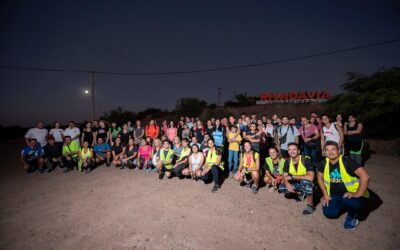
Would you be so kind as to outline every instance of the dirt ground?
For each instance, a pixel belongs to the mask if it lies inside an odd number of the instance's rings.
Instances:
[[[79,173],[75,171],[64,174],[61,170],[44,174],[35,173],[28,175],[23,172],[17,159],[21,143],[0,144],[0,249],[284,249],[400,249],[399,227],[400,215],[399,211],[400,203],[400,159],[391,156],[373,155],[366,165],[372,179],[370,187],[373,192],[364,212],[363,219],[355,232],[345,231],[342,225],[345,215],[336,220],[328,220],[323,217],[320,203],[314,215],[304,217],[301,213],[305,204],[286,199],[278,193],[270,193],[264,187],[255,195],[248,189],[240,186],[231,179],[226,180],[219,193],[214,194],[210,192],[211,186],[188,180],[171,179],[159,181],[155,173],[145,173],[133,170],[100,167],[89,174]]]

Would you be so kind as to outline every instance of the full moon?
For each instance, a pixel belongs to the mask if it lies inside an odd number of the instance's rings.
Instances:
[[[88,90],[84,90],[84,93],[87,94],[90,92]]]

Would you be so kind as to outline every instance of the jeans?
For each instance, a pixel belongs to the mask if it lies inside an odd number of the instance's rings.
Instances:
[[[211,170],[208,171],[206,175],[202,176],[201,179],[206,183],[211,183],[209,182],[214,181],[214,185],[220,185],[220,176],[222,172],[222,171],[218,166],[214,165],[213,165],[211,169]]]
[[[328,206],[324,206],[322,207],[323,211],[323,214],[328,218],[333,219],[338,218],[341,214],[342,210],[348,212],[348,216],[352,218],[355,218],[359,212],[364,200],[364,198],[343,198],[342,196],[334,195],[335,196],[331,196],[331,200],[329,201]]]
[[[236,173],[238,169],[238,158],[239,152],[237,151],[229,150],[229,156],[228,161],[229,171],[232,172]]]
[[[318,147],[316,148],[310,148],[304,145],[304,149],[303,154],[305,156],[309,156],[313,162],[318,162],[318,154],[317,156],[318,151]]]

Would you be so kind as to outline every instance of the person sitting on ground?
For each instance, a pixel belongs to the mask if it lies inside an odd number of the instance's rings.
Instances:
[[[321,163],[317,168],[318,183],[323,195],[322,201],[323,205],[322,209],[325,217],[332,219],[338,218],[342,213],[344,211],[348,213],[344,223],[344,228],[348,230],[355,230],[359,222],[357,218],[365,198],[369,197],[368,187],[370,178],[367,172],[362,166],[351,159],[343,157],[339,151],[339,145],[331,140],[325,143],[325,149],[327,158],[321,162]]]
[[[253,150],[251,142],[246,140],[243,144],[244,152],[240,155],[239,166],[238,171],[235,176],[235,179],[241,183],[244,181],[254,194],[258,193],[258,188],[260,176],[260,157],[259,153]],[[254,125],[256,124],[251,124]]]
[[[198,145],[194,145],[190,148],[192,148],[192,152],[188,159],[189,161],[189,167],[182,172],[184,176],[191,176],[192,178],[193,179],[197,181],[199,177],[203,176],[202,175],[202,172],[201,167],[203,166],[205,158],[203,154],[199,149]]]
[[[125,156],[123,160],[122,161],[121,168],[119,169],[124,169],[126,165],[129,169],[133,169],[134,168],[136,163],[137,163],[138,148],[135,144],[134,142],[135,142],[133,138],[130,138],[126,147],[125,152]]]
[[[114,144],[111,149],[112,159],[112,165],[114,165],[116,167],[120,167],[125,156],[125,148],[122,144],[122,141],[120,137],[117,137],[115,140]]]
[[[312,214],[315,210],[313,203],[313,189],[314,187],[313,182],[315,174],[314,170],[314,166],[309,158],[301,156],[298,144],[292,142],[288,144],[288,153],[290,157],[285,162],[283,170],[283,183],[280,185],[279,190],[280,192],[285,193],[285,198],[291,199],[292,198],[303,201],[305,196],[307,200],[307,205],[303,212],[303,215],[308,215]]]
[[[265,172],[264,181],[269,187],[270,192],[273,192],[278,189],[282,181],[283,169],[285,161],[284,159],[280,157],[279,152],[279,150],[275,147],[271,147],[268,152],[269,152],[269,158],[268,156],[265,160],[264,167]]]
[[[79,156],[78,167],[78,171],[83,172],[81,171],[85,170],[85,173],[90,173],[92,169],[92,165],[94,161],[93,158],[93,151],[90,147],[90,142],[86,141],[83,142],[83,147],[80,151]]]
[[[50,133],[48,136],[48,142],[44,148],[44,152],[45,164],[48,169],[48,173],[49,172],[53,171],[56,167],[61,165],[62,161],[61,159],[62,155],[62,149],[56,144],[54,136]]]
[[[95,164],[98,166],[103,164],[106,163],[106,165],[108,168],[111,164],[111,148],[109,144],[104,142],[103,137],[99,137],[98,139],[97,137],[97,144],[95,144],[93,150],[95,154]]]
[[[81,148],[79,142],[79,137],[78,140],[72,140],[71,136],[65,136],[64,139],[64,144],[62,150],[62,161],[64,165],[66,168],[63,173],[69,172],[67,171],[72,171],[74,166],[77,166],[79,155],[80,150]]]
[[[174,139],[173,143],[173,147],[172,148],[174,152],[175,156],[175,158],[179,158],[182,150],[181,138],[180,140],[179,136],[176,136]]]
[[[137,165],[140,170],[147,171],[145,172],[151,171],[152,163],[151,165],[152,153],[152,148],[145,139],[141,139],[141,144],[138,149]]]
[[[165,174],[168,178],[172,178],[172,172],[174,156],[174,151],[169,147],[171,147],[170,143],[167,139],[162,142],[163,147],[160,151],[159,157],[157,157],[157,163],[158,163],[156,167],[158,171],[160,180],[163,179],[163,178]]]
[[[214,185],[212,189],[211,188],[211,192],[216,193],[220,189],[221,181],[220,183],[220,178],[224,170],[224,163],[222,160],[222,151],[215,146],[215,144],[214,139],[209,138],[211,139],[208,140],[208,145],[209,149],[207,152],[206,159],[203,165],[202,169],[201,178],[204,183],[209,183],[213,181]]]
[[[176,162],[173,167],[173,174],[178,177],[181,178],[185,175],[185,176],[188,175],[188,168],[187,168],[189,164],[188,161],[188,157],[191,153],[191,149],[189,146],[189,141],[187,138],[183,138],[182,141],[182,146],[183,148],[181,152],[180,156],[176,161]],[[184,172],[185,174],[182,173]]]
[[[24,170],[28,173],[34,172],[37,168],[39,169],[40,173],[44,173],[44,161],[43,157],[44,155],[44,151],[35,138],[30,138],[29,141],[28,145],[27,145],[22,149],[21,154],[21,161],[23,165]]]

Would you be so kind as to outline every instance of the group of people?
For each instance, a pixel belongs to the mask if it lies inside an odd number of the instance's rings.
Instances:
[[[364,200],[369,196],[368,190],[369,178],[368,174],[362,166],[363,124],[357,121],[356,116],[350,114],[346,123],[339,113],[333,123],[326,114],[319,116],[314,112],[307,116],[301,116],[300,122],[292,117],[273,115],[269,117],[263,115],[259,118],[253,113],[249,116],[243,114],[237,118],[233,117],[218,119],[212,118],[204,124],[199,118],[181,117],[177,123],[164,121],[159,126],[154,119],[144,126],[137,120],[134,127],[130,121],[120,126],[115,122],[111,122],[110,127],[104,120],[87,122],[80,129],[72,120],[64,130],[59,122],[55,122],[54,127],[48,131],[42,122],[38,122],[35,128],[31,128],[25,135],[26,144],[21,153],[21,160],[25,170],[29,173],[37,170],[41,173],[53,171],[56,167],[63,168],[65,173],[75,168],[79,171],[89,173],[98,166],[138,169],[148,172],[157,172],[159,179],[168,178],[189,178],[206,183],[214,183],[211,191],[215,193],[221,188],[222,179],[230,176],[256,195],[261,184],[265,184],[269,191],[283,193],[286,198],[308,202],[302,215],[310,215],[315,211],[314,200],[316,189],[322,193],[323,213],[327,218],[338,218],[344,210],[348,212],[344,225],[344,229],[353,230],[359,225],[357,218]]]

